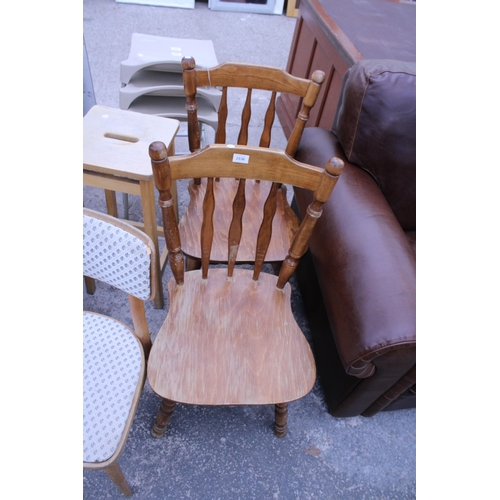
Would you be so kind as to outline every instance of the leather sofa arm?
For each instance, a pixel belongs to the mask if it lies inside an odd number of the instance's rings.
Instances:
[[[347,373],[359,378],[371,377],[376,370],[373,360],[389,351],[405,348],[415,349],[416,333],[415,289],[416,280],[415,273],[416,261],[415,254],[405,234],[373,178],[365,171],[348,162],[335,136],[328,130],[317,128],[306,128],[296,155],[296,160],[322,167],[331,156],[339,156],[345,163],[345,167],[331,198],[323,207],[323,215],[319,220],[311,238],[309,246],[335,342],[342,363]],[[309,193],[295,188],[295,197],[300,214],[304,214],[311,199]]]

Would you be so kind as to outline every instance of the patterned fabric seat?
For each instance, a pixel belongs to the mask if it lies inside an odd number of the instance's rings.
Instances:
[[[84,387],[83,424],[83,462],[102,462],[110,458],[116,451],[125,429],[140,378],[143,355],[139,341],[127,326],[111,318],[98,314],[83,312],[83,377]]]

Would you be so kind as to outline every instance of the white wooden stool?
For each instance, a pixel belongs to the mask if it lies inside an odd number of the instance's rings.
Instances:
[[[107,210],[108,214],[118,217],[115,191],[141,196],[144,223],[128,221],[144,230],[152,238],[158,258],[157,263],[156,296],[154,303],[154,308],[163,308],[164,300],[161,282],[161,276],[167,260],[167,249],[159,254],[158,233],[162,234],[162,229],[157,226],[156,217],[156,204],[152,169],[148,151],[149,145],[155,141],[163,141],[169,148],[169,155],[174,155],[174,139],[179,127],[179,120],[147,115],[100,105],[96,105],[91,108],[83,119],[83,181],[85,185],[105,189]]]

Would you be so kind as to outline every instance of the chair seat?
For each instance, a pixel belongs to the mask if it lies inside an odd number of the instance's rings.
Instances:
[[[252,270],[235,269],[232,279],[227,278],[227,269],[210,268],[207,280],[202,280],[200,270],[184,273],[184,285],[177,285],[172,278],[168,284],[170,303],[168,315],[153,344],[148,363],[148,379],[153,390],[162,397],[179,403],[210,405],[269,404],[289,402],[301,398],[311,390],[315,382],[316,372],[313,355],[307,341],[295,320],[290,305],[291,288],[288,283],[283,290],[276,289],[277,277],[262,272],[257,282],[252,280]]]
[[[130,329],[120,322],[106,316],[93,313],[83,312],[83,387],[84,391],[83,424],[83,461],[91,463],[104,461],[112,457],[122,440],[126,438],[145,376],[145,365],[142,347]]]
[[[247,204],[243,217],[243,231],[237,258],[238,262],[255,262],[255,251],[258,233],[262,220],[263,207],[269,193],[271,183],[266,181],[257,182],[253,180],[247,180],[245,193]],[[228,234],[233,212],[224,208],[232,206],[238,185],[238,180],[226,178],[214,183],[215,202],[214,223],[214,236],[210,258],[211,262],[228,262]],[[293,238],[299,226],[299,220],[289,205],[286,196],[286,186],[278,191],[276,213],[273,221],[271,241],[266,256],[266,262],[280,262],[286,258]],[[207,181],[203,178],[200,185],[195,185],[193,180],[189,182],[190,203],[179,224],[183,252],[192,258],[201,259],[200,242],[200,236],[203,217],[203,200],[205,195]]]

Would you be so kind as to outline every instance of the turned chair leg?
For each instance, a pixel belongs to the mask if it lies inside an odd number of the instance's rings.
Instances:
[[[287,429],[288,404],[289,403],[280,403],[275,405],[275,435],[280,438],[285,436]]]
[[[165,432],[175,407],[176,403],[170,400],[163,398],[160,408],[159,408],[155,423],[150,433],[156,438],[161,438]]]
[[[115,462],[104,470],[110,478],[120,490],[126,497],[130,497],[132,495],[132,491],[123,474],[117,462]]]

